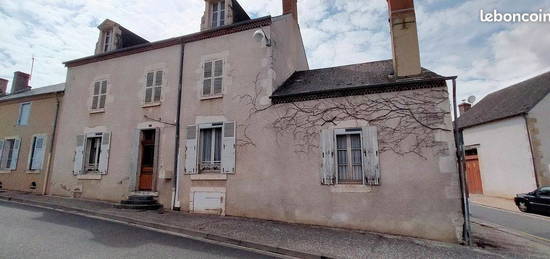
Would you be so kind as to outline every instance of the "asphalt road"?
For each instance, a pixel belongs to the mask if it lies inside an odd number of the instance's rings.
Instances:
[[[142,229],[122,224],[114,223],[50,210],[31,207],[0,201],[0,258],[266,258],[268,257],[250,252],[184,238]]]
[[[491,208],[470,203],[470,212],[471,216],[487,222],[495,224],[508,228],[512,230],[524,232],[535,236],[544,238],[550,241],[550,217],[535,215],[531,214],[511,212],[503,210]]]

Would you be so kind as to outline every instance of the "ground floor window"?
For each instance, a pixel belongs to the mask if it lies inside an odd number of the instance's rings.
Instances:
[[[219,172],[221,168],[222,139],[222,124],[218,127],[200,129],[200,141],[199,145],[200,149],[200,172]]]
[[[86,148],[85,159],[86,157],[85,166],[85,173],[90,172],[97,172],[99,168],[99,165],[101,153],[101,143],[102,137],[88,137],[86,140]]]
[[[363,184],[363,170],[361,134],[361,129],[356,130],[358,131],[348,130],[345,133],[336,135],[337,166],[337,171],[338,183],[343,184]]]
[[[14,156],[15,139],[7,139],[3,141],[3,147],[1,151],[0,165],[0,169],[10,169]]]

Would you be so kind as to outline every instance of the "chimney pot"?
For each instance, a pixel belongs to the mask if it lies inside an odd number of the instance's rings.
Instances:
[[[388,4],[390,28],[391,35],[394,73],[398,77],[404,77],[417,75],[421,73],[420,55],[414,4],[413,0],[387,0]]]
[[[15,72],[14,73],[14,78],[12,82],[12,87],[11,92],[12,94],[30,90],[31,88],[29,85],[30,75],[19,71]]]
[[[464,102],[464,103],[459,104],[459,108],[460,114],[461,116],[469,110],[471,109],[472,105],[472,104]]]
[[[298,15],[297,0],[282,0],[283,8],[283,15],[290,14],[292,14],[297,23],[298,21]]]
[[[8,80],[1,78],[0,79],[0,96],[3,96],[7,94],[7,90]]]

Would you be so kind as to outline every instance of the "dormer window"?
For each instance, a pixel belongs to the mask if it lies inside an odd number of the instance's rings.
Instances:
[[[212,26],[210,27],[214,28],[225,25],[225,1],[218,1],[220,2],[212,3]]]
[[[104,39],[104,52],[105,52],[109,51],[111,40],[112,34],[111,36],[111,31],[107,31],[103,34],[105,34]]]

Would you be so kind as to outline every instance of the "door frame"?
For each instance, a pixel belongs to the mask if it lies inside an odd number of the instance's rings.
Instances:
[[[151,192],[158,192],[157,188],[158,168],[159,161],[160,135],[161,131],[159,127],[155,128],[151,128],[139,129],[138,142],[138,157],[137,162],[136,179],[136,183],[133,191],[140,191],[140,184],[141,166],[143,151],[142,141],[143,137],[143,131],[155,131],[154,157],[153,168],[152,183],[152,187]]]

